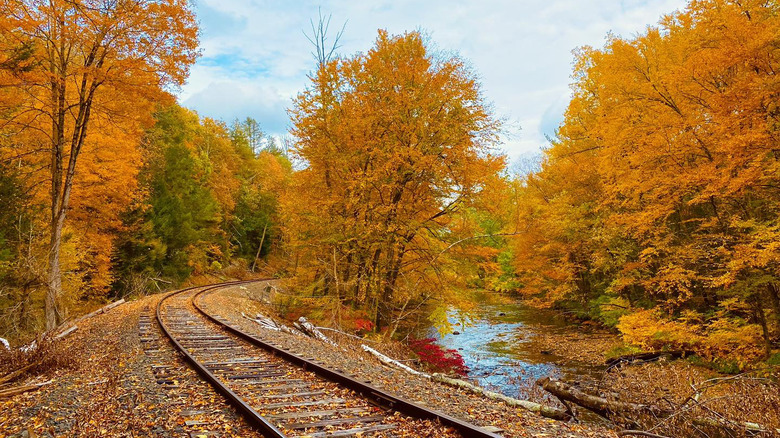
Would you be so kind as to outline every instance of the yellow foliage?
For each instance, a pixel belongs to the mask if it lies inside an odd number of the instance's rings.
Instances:
[[[515,228],[523,232],[510,243],[523,292],[543,302],[593,310],[592,302],[614,294],[624,298],[634,307],[660,310],[641,310],[620,319],[625,334],[631,341],[646,347],[694,345],[705,354],[737,352],[743,358],[757,357],[755,350],[763,339],[764,355],[770,354],[780,327],[780,194],[780,155],[777,148],[780,130],[780,83],[775,72],[780,71],[780,51],[776,50],[780,25],[780,10],[773,1],[694,0],[686,8],[664,17],[660,25],[632,38],[609,37],[603,49],[584,47],[577,51],[574,72],[573,97],[553,144],[546,150],[540,170],[517,181],[514,196]],[[659,311],[679,318],[661,318]]]
[[[282,205],[285,218],[287,245],[296,260],[295,272],[300,282],[321,295],[338,296],[345,303],[369,310],[378,330],[397,323],[423,304],[436,300],[449,304],[457,299],[456,289],[464,282],[463,260],[478,259],[482,273],[495,272],[497,268],[490,260],[497,252],[457,241],[475,234],[475,219],[468,216],[471,209],[491,204],[489,188],[500,186],[498,174],[504,158],[493,153],[500,124],[482,100],[479,85],[462,60],[430,52],[422,35],[414,32],[394,37],[380,30],[375,46],[364,54],[323,63],[313,77],[311,87],[297,98],[291,114],[297,141],[292,152],[307,167],[295,173]]]
[[[764,354],[761,328],[754,324],[745,324],[728,317],[717,318],[703,325],[697,318],[691,318],[692,315],[676,320],[665,317],[657,310],[639,310],[621,317],[617,326],[626,342],[646,350],[660,350],[664,348],[691,350],[708,359],[720,358],[724,357],[738,361],[743,364],[762,358]]]

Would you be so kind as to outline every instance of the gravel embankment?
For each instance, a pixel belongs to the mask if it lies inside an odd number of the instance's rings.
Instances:
[[[77,331],[65,339],[61,354],[67,355],[67,367],[42,375],[25,377],[13,382],[13,386],[49,380],[54,382],[36,391],[0,400],[0,436],[70,437],[75,436],[104,437],[194,437],[206,436],[239,437],[259,437],[216,393],[182,362],[169,344],[163,340],[154,323],[148,339],[154,339],[143,346],[139,336],[139,318],[144,314],[153,318],[156,304],[162,294],[124,304],[106,313],[81,322]],[[152,370],[165,368],[166,383],[158,383],[162,372]]]

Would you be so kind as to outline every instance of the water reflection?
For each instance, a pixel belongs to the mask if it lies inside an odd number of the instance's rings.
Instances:
[[[528,389],[537,379],[546,376],[555,376],[567,379],[578,379],[588,376],[594,376],[598,371],[595,367],[556,356],[540,349],[533,341],[535,334],[543,330],[558,330],[567,328],[569,324],[551,312],[532,308],[517,304],[482,305],[477,311],[471,313],[472,319],[468,325],[460,325],[460,314],[454,310],[450,311],[448,316],[458,334],[439,335],[435,329],[430,329],[427,334],[445,348],[458,350],[470,370],[469,377],[475,380],[483,387],[488,388],[512,397],[526,398]]]

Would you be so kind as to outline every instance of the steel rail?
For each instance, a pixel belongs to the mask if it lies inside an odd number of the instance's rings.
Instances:
[[[346,375],[267,343],[256,337],[224,322],[216,318],[204,310],[200,305],[198,301],[202,294],[222,287],[231,286],[228,284],[215,286],[196,293],[192,299],[193,306],[208,319],[231,333],[253,345],[260,347],[285,360],[302,368],[313,372],[326,379],[341,385],[354,391],[370,401],[382,407],[397,411],[408,416],[420,419],[437,420],[442,424],[455,428],[464,438],[502,438],[501,436],[451,416],[419,405],[396,396],[378,388],[350,377]]]
[[[162,305],[164,301],[173,296],[202,287],[207,287],[202,292],[224,287],[265,280],[250,280],[248,281],[242,281],[228,282],[215,285],[191,287],[170,293],[164,297],[158,302],[156,310],[157,320],[166,336],[171,340],[178,350],[182,353],[189,364],[222,395],[254,426],[258,428],[264,435],[270,438],[287,438],[282,432],[250,406],[246,401],[231,390],[210,371],[193,356],[179,342],[172,334],[163,320],[161,313]]]

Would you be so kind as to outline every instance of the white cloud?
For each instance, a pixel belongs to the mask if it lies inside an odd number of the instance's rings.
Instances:
[[[288,119],[285,111],[290,101],[286,94],[273,87],[250,84],[246,84],[240,81],[228,79],[209,82],[205,88],[191,95],[186,101],[187,106],[197,110],[202,115],[219,118],[228,122],[237,119],[243,119],[250,116],[261,122],[263,129],[274,134],[283,133],[288,127]],[[219,109],[213,113],[212,108]]]
[[[544,133],[550,134],[560,119],[568,98],[573,49],[583,45],[602,46],[608,32],[629,37],[656,23],[662,15],[683,7],[687,0],[495,0],[435,1],[387,0],[356,2],[352,0],[305,1],[261,0],[198,0],[199,16],[202,23],[204,56],[193,69],[193,74],[180,96],[183,103],[204,115],[228,120],[238,117],[254,116],[269,132],[282,135],[288,124],[285,109],[296,94],[308,85],[307,74],[314,65],[310,44],[302,34],[309,29],[309,19],[316,18],[318,8],[333,17],[332,28],[338,28],[348,19],[340,53],[349,54],[370,49],[379,27],[395,33],[418,29],[427,31],[436,45],[443,50],[456,51],[466,58],[481,77],[486,97],[495,104],[497,113],[522,126],[521,132],[512,132],[504,148],[511,157],[537,150],[546,143]]]

